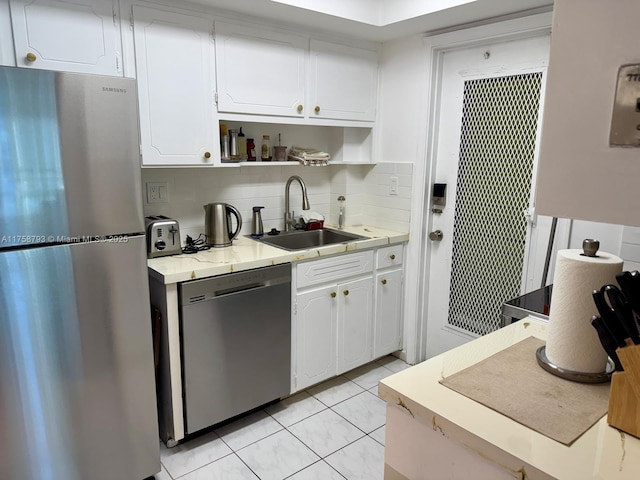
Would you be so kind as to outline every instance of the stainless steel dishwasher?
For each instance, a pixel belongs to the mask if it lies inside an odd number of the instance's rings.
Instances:
[[[189,434],[220,422],[286,395],[290,394],[291,347],[291,266],[287,264],[229,274],[182,283],[180,288],[183,385],[185,418],[185,432]]]

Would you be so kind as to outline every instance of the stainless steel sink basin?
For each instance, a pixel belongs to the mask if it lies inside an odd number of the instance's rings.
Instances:
[[[277,235],[265,235],[261,238],[256,240],[263,243],[290,251],[315,248],[328,245],[344,243],[367,238],[359,235],[331,229],[323,228],[323,229],[304,231],[283,232]]]

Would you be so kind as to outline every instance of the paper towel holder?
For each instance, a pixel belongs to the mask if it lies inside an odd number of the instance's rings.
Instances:
[[[595,239],[584,239],[582,245],[583,251],[582,256],[594,257],[598,258],[597,252],[600,246],[600,242]]]
[[[604,372],[596,373],[577,372],[560,367],[554,364],[547,358],[545,346],[539,347],[536,351],[536,359],[540,367],[541,367],[546,371],[554,375],[567,380],[583,383],[602,383],[610,381],[613,373],[615,369],[615,365],[611,359],[607,359],[606,367]]]

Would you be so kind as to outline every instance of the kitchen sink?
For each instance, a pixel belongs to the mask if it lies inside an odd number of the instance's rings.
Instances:
[[[301,231],[283,232],[277,235],[266,235],[261,238],[256,240],[266,244],[290,251],[315,248],[330,245],[350,242],[367,238],[363,236],[326,228],[313,230]]]

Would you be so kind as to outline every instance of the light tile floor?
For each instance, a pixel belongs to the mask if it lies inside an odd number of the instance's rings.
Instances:
[[[377,395],[377,385],[379,380],[408,367],[404,362],[392,356],[388,356],[298,393],[264,409],[170,449],[161,444],[162,471],[156,476],[156,480],[383,480],[384,450],[385,403]]]

